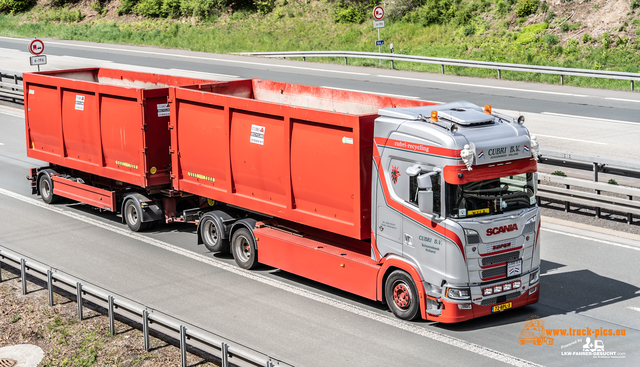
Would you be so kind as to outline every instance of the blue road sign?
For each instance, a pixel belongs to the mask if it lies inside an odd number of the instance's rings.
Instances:
[[[385,44],[384,41],[385,40],[376,40],[376,43],[375,41],[376,46],[381,46]]]

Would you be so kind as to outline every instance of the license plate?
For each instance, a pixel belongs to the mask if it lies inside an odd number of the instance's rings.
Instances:
[[[507,263],[507,277],[517,276],[522,274],[522,259],[510,262]]]
[[[512,304],[513,303],[509,302],[507,303],[506,303],[498,305],[492,307],[492,312],[499,312],[512,308]]]

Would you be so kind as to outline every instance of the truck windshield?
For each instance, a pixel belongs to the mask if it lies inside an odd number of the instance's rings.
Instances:
[[[498,178],[458,185],[446,184],[447,216],[454,218],[461,218],[495,214],[499,214],[508,211],[531,207],[535,204],[534,173],[526,173],[517,175]]]

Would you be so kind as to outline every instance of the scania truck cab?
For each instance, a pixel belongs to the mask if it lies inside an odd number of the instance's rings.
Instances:
[[[539,295],[540,245],[539,240],[540,216],[536,201],[538,143],[525,127],[523,117],[516,119],[492,112],[489,105],[482,108],[468,102],[462,101],[435,106],[381,109],[374,130],[374,164],[372,186],[373,199],[372,224],[374,255],[377,259],[399,257],[418,271],[426,297],[426,318],[443,322],[457,322],[537,302]],[[386,288],[393,293],[392,311],[401,318],[412,317],[403,306],[407,288],[405,283],[397,282]]]

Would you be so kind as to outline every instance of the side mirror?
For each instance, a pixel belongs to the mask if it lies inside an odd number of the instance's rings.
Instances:
[[[419,191],[418,194],[418,206],[420,211],[424,213],[433,213],[433,202],[434,198],[433,191]]]
[[[431,191],[432,187],[431,175],[432,176],[433,176],[437,174],[437,172],[431,172],[429,173],[420,175],[417,179],[417,184],[419,189]]]
[[[413,165],[415,166],[408,167],[406,171],[406,172],[409,177],[413,177],[419,175],[422,171],[420,165]]]

